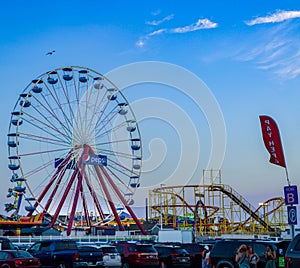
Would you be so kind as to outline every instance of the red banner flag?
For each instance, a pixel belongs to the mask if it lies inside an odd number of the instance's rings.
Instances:
[[[264,116],[259,116],[262,130],[262,134],[265,146],[268,151],[270,155],[270,159],[269,162],[284,167],[286,167],[283,150],[281,142],[280,135],[278,127],[276,123],[271,117],[263,115]]]

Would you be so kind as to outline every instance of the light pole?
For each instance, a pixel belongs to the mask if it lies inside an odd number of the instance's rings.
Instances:
[[[162,187],[166,184],[162,184],[161,182],[160,187],[160,228],[162,231],[163,227],[163,218],[162,203]]]

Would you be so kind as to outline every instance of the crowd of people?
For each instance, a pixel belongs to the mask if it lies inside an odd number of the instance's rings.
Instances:
[[[255,253],[252,246],[247,246],[244,244],[239,247],[235,260],[238,264],[240,268],[257,268],[257,264],[260,260],[259,256]],[[273,248],[272,245],[267,245],[266,250],[265,254],[264,252],[264,256],[266,263],[265,268],[276,268],[276,252]]]

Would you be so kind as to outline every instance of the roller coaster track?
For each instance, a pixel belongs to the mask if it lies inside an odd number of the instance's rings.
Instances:
[[[167,191],[163,188],[162,190],[158,188],[159,189],[154,189],[153,191],[157,193],[168,194],[166,195],[174,196],[179,199],[182,203],[182,205],[177,205],[180,207],[186,206],[190,211],[192,213],[197,216],[197,212],[198,208],[203,208],[204,218],[206,220],[219,210],[219,208],[214,206],[207,206],[200,200],[195,204],[197,205],[190,205],[183,197],[178,194],[171,191]],[[151,207],[160,213],[162,213],[162,211],[160,211],[161,207],[159,206],[153,206]],[[209,216],[207,209],[209,209],[213,210],[211,214]],[[167,205],[170,207],[176,207],[176,205]]]
[[[225,185],[221,184],[223,185],[212,185],[208,187],[208,190],[213,191],[219,191],[223,193],[229,197],[230,198],[253,218],[258,222],[264,227],[268,229],[268,231],[273,232],[274,232],[274,228],[268,225],[268,223],[263,220],[263,215],[260,214],[257,209],[256,209],[246,200],[230,186],[229,185]]]

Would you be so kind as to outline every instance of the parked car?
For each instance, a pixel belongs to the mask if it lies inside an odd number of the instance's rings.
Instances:
[[[116,247],[111,245],[100,245],[99,247],[103,253],[103,259],[105,268],[106,267],[114,268],[118,268],[122,266],[121,256]]]
[[[5,237],[0,237],[0,250],[12,249],[16,249],[12,242],[11,241],[11,240]]]
[[[43,267],[48,267],[46,266],[63,268],[66,267],[73,267],[73,262],[78,261],[79,255],[78,249],[75,241],[70,239],[57,239],[51,240],[49,239],[37,242],[30,246],[30,247],[26,250],[34,256],[39,258],[41,262]]]
[[[297,234],[292,240],[289,245],[286,251],[285,256],[285,262],[286,268],[299,268],[300,266],[300,234]]]
[[[0,250],[0,267],[3,268],[31,268],[37,268],[41,267],[41,263],[40,259],[32,256],[29,252],[22,250]]]
[[[212,267],[219,268],[234,268],[239,267],[235,261],[235,257],[238,249],[240,245],[244,244],[248,246],[252,246],[255,253],[259,256],[260,260],[257,265],[257,268],[264,268],[266,263],[264,256],[266,250],[266,246],[269,244],[275,245],[272,241],[260,240],[229,240],[220,240],[215,243],[211,250],[210,255],[210,259]]]
[[[79,254],[78,261],[77,260],[74,264],[74,266],[79,267],[104,267],[103,254],[102,250],[97,247],[98,246],[88,245],[81,245],[83,246],[78,246],[78,250]]]
[[[188,251],[188,252],[190,255],[191,267],[198,267],[200,268],[202,264],[202,253],[204,249],[205,245],[206,244],[192,243],[182,243],[181,246],[183,248]]]
[[[152,244],[130,243],[132,242],[120,242],[113,245],[116,246],[116,247],[121,256],[122,266],[123,268],[136,267],[142,267],[146,266],[151,267],[159,267],[158,253]]]
[[[182,268],[191,266],[190,257],[189,253],[186,250],[179,246],[173,245],[168,245],[156,244],[158,245],[154,245],[154,246],[158,253],[158,258],[161,265],[161,267],[167,267],[169,268],[180,267]]]

